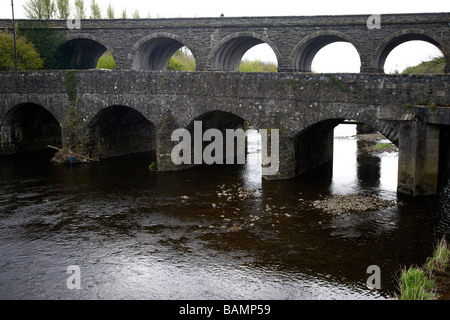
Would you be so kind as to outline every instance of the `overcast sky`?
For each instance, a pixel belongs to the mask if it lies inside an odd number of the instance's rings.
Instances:
[[[222,13],[226,16],[275,16],[298,15],[325,15],[403,13],[436,12],[448,12],[450,8],[450,2],[446,0],[413,0],[405,1],[383,0],[315,0],[311,1],[291,0],[274,0],[270,1],[262,0],[255,1],[229,0],[216,1],[210,0],[174,0],[166,1],[132,0],[96,0],[104,14],[109,3],[111,3],[118,17],[122,10],[126,9],[130,16],[135,9],[139,10],[141,17],[146,17],[149,12],[152,17],[160,16],[165,18],[174,17],[217,17]],[[0,6],[1,18],[11,18],[11,0],[0,0]],[[22,7],[29,0],[14,0],[15,14],[16,18],[27,18]],[[85,0],[85,6],[89,8],[90,0]],[[75,0],[70,0],[72,6]]]
[[[164,18],[179,17],[218,17],[222,12],[227,17],[246,16],[287,16],[316,15],[366,14],[409,13],[442,12],[450,12],[450,0],[414,0],[404,1],[382,0],[315,0],[311,1],[291,0],[254,1],[232,0],[213,1],[209,0],[180,0],[160,1],[138,0],[96,0],[102,10],[102,15],[106,15],[106,8],[110,2],[115,10],[115,16],[119,17],[123,9],[126,9],[128,17],[131,17],[133,11],[137,9],[143,19],[149,15],[153,18],[160,17]],[[331,71],[335,68],[342,68],[349,71],[357,72],[358,66],[355,65],[355,59],[359,60],[357,55],[351,46],[344,44],[335,44],[334,47],[325,48],[318,53],[313,63],[313,69],[318,72]],[[416,62],[441,54],[438,50],[431,46],[423,45],[419,43],[414,43],[396,49],[398,58],[392,57],[386,61],[386,71],[401,70],[407,66],[416,64]],[[268,50],[267,46],[260,45],[249,53],[246,58],[259,58],[263,60],[274,61],[274,54]],[[0,18],[11,18],[11,0],[0,0]],[[28,0],[14,0],[14,6],[15,18],[20,19],[26,18],[23,6]],[[89,8],[91,0],[85,0],[86,14],[90,14]],[[340,60],[339,64],[326,61],[332,56]],[[75,0],[70,0],[72,7]],[[342,61],[344,56],[348,62]],[[413,55],[412,51],[418,53]],[[331,56],[330,51],[334,52]]]

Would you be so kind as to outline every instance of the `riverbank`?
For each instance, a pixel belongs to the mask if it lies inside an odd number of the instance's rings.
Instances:
[[[400,293],[397,298],[400,300],[450,300],[450,248],[444,236],[438,243],[433,253],[432,257],[428,258],[424,266],[420,268],[416,267],[411,267],[402,271],[399,280],[399,287]]]

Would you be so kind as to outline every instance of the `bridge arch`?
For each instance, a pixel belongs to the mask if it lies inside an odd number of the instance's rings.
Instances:
[[[238,71],[240,62],[245,53],[254,46],[263,43],[268,44],[275,54],[275,55],[279,63],[281,55],[275,44],[269,39],[266,36],[258,34],[254,32],[237,32],[239,33],[234,33],[225,37],[216,44],[214,46],[208,55],[207,62],[207,68],[211,70],[230,71]]]
[[[149,35],[142,38],[135,43],[130,52],[127,59],[132,70],[167,70],[167,66],[172,55],[179,49],[185,46],[191,51],[194,56],[195,61],[196,59],[196,52],[192,50],[195,48],[188,41],[177,35],[165,32],[162,32]]]
[[[334,131],[335,127],[347,120],[353,120],[360,121],[356,118],[338,117],[330,117],[313,123],[305,127],[294,135],[293,140],[293,170],[295,176],[306,172],[311,169],[329,162],[333,160],[333,156],[334,150],[333,146],[334,142]],[[366,119],[361,119],[366,121],[362,123],[370,126],[374,131],[378,131],[386,138],[398,147],[399,138],[398,137],[398,127],[394,124],[388,123],[367,121]]]
[[[16,105],[8,111],[2,123],[0,132],[1,136],[1,145],[2,153],[6,154],[41,150],[45,150],[50,145],[61,147],[61,126],[56,118],[52,113],[42,106],[34,103],[27,102]]]
[[[127,106],[119,105],[113,105],[100,110],[89,123],[87,129],[87,141],[86,150],[93,156],[100,158],[107,158],[142,152],[153,151],[156,149],[156,126],[135,109]]]
[[[109,51],[113,57],[115,54],[113,48],[107,43],[97,37],[98,36],[82,33],[84,34],[69,35],[66,42],[60,47],[60,52],[66,59],[65,63],[67,68],[82,69],[89,69],[96,68],[99,59],[105,51]]]
[[[376,48],[372,57],[371,65],[375,67],[379,72],[383,73],[386,60],[391,51],[399,45],[406,42],[410,41],[419,40],[427,42],[437,47],[443,53],[447,62],[450,59],[449,54],[445,49],[445,45],[440,42],[434,37],[423,30],[419,29],[406,29],[394,33],[385,38]]]
[[[314,57],[321,49],[330,44],[336,42],[346,42],[352,44],[360,56],[360,53],[352,38],[346,34],[338,31],[330,30],[323,30],[308,35],[298,42],[294,47],[289,57],[289,61],[291,61],[293,70],[304,72],[312,72],[311,67]]]

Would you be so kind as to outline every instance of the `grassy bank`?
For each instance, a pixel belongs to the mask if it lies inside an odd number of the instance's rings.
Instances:
[[[396,297],[400,300],[424,300],[447,299],[450,291],[450,248],[444,236],[437,244],[432,256],[427,261],[423,267],[412,267],[402,270],[399,280],[400,295]]]

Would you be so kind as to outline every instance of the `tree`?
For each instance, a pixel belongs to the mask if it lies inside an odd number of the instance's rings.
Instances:
[[[127,19],[127,15],[126,8],[122,10],[122,13],[121,18],[123,19]]]
[[[23,7],[26,14],[29,19],[38,20],[47,20],[51,19],[54,15],[56,11],[55,5],[52,0],[29,0]]]
[[[33,44],[26,41],[26,38],[17,36],[16,39],[17,54],[18,64],[18,70],[37,70],[42,68],[44,63],[35,49]],[[5,32],[0,31],[0,71],[11,71],[15,70],[14,43],[13,35],[5,31]]]
[[[96,68],[101,69],[115,69],[116,67],[116,65],[113,57],[109,51],[105,51],[105,52],[99,59]]]
[[[68,67],[68,54],[61,51],[62,45],[68,41],[63,30],[52,28],[44,21],[25,21],[20,24],[18,30],[18,35],[23,36],[29,41],[33,43],[40,56],[44,61],[43,69],[63,69]]]
[[[86,17],[86,15],[84,5],[84,0],[75,0],[75,6],[77,17],[79,17],[79,19],[85,19]]]
[[[91,0],[91,14],[90,19],[101,19],[101,13],[99,5],[94,1],[96,0]]]
[[[135,9],[135,10],[132,15],[133,19],[139,19],[140,17],[138,9]]]
[[[69,17],[70,13],[70,9],[69,0],[57,0],[56,5],[57,5],[58,17],[59,19],[63,19],[65,20]]]
[[[108,19],[112,19],[116,18],[114,16],[114,10],[112,6],[111,7],[111,3],[110,2],[107,8],[107,17]]]

